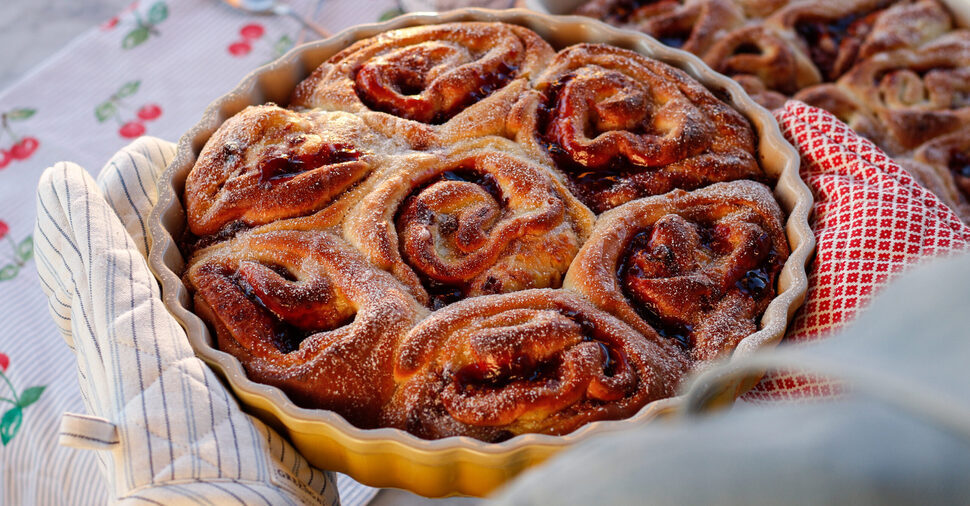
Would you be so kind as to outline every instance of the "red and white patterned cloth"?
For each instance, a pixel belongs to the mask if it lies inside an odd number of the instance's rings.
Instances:
[[[970,229],[932,193],[923,188],[902,168],[871,142],[861,137],[828,112],[796,101],[789,101],[784,108],[774,111],[784,136],[798,149],[802,157],[801,176],[813,192],[815,199],[813,228],[817,238],[817,253],[809,272],[809,285],[804,306],[797,315],[785,338],[786,342],[803,342],[827,336],[851,321],[857,312],[865,307],[876,292],[894,279],[906,268],[928,258],[967,250],[970,245]],[[839,384],[818,376],[793,373],[771,373],[743,398],[747,401],[795,400],[833,395]]]

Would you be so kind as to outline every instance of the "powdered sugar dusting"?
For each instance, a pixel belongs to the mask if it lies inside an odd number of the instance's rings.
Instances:
[[[671,341],[657,322],[632,321],[617,307],[643,304],[626,295],[616,272],[631,234],[659,223],[698,243],[698,234],[725,234],[725,241],[757,235],[748,223],[769,229],[772,262],[781,263],[787,250],[781,230],[782,213],[767,188],[752,181],[715,184],[705,189],[643,198],[596,216],[571,193],[549,155],[509,117],[530,109],[521,104],[537,95],[532,82],[553,60],[552,48],[530,30],[500,23],[458,23],[450,25],[408,28],[361,41],[333,57],[297,88],[288,109],[271,104],[247,108],[212,135],[186,185],[190,227],[201,236],[185,275],[200,314],[215,329],[220,347],[240,359],[252,379],[281,387],[299,405],[334,410],[360,427],[394,426],[427,438],[465,435],[496,442],[526,432],[564,434],[590,421],[628,417],[650,401],[670,396],[696,357]],[[764,308],[732,292],[691,326],[723,349],[753,330],[748,324]],[[705,244],[691,265],[667,279],[648,279],[666,297],[689,302],[689,287],[719,284],[740,261]],[[668,78],[689,92],[700,85],[670,68]],[[700,232],[665,215],[688,221],[705,220]],[[747,135],[728,124],[722,134],[739,137]],[[573,48],[576,53],[603,51],[595,45]],[[698,274],[711,258],[718,257],[712,270]],[[700,100],[695,107],[725,107]],[[726,158],[712,161],[715,166],[734,163]]]

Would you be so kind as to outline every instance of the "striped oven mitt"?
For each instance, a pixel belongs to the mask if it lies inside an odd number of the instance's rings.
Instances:
[[[61,444],[96,451],[113,500],[126,503],[168,504],[340,504],[332,474],[314,469],[280,436],[243,411],[212,371],[193,354],[182,329],[163,306],[158,285],[144,260],[149,242],[144,221],[156,199],[155,180],[174,155],[174,144],[144,137],[115,155],[102,171],[97,183],[78,165],[63,162],[45,170],[38,187],[38,220],[35,231],[37,265],[42,285],[49,298],[49,309],[66,341],[77,355],[77,374],[88,415],[64,414],[59,435]]]

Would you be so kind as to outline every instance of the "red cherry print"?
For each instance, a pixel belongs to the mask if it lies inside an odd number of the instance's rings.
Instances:
[[[25,137],[20,141],[27,153],[27,158],[31,155],[36,151],[39,146],[39,142],[36,138],[32,137]]]
[[[126,123],[119,129],[119,133],[122,137],[129,138],[135,138],[140,136],[144,134],[146,130],[144,125],[142,123],[135,121],[131,121]]]
[[[16,160],[20,160],[24,159],[28,156],[26,150],[23,145],[22,141],[21,141],[14,144],[9,151],[10,157]]]
[[[262,25],[255,23],[251,24],[248,24],[242,27],[240,31],[240,35],[245,39],[252,40],[262,37],[265,31]]]
[[[162,109],[156,104],[148,104],[140,108],[137,113],[138,118],[147,121],[153,120],[159,117],[162,113]]]
[[[1,220],[0,221],[0,239],[2,239],[6,236],[9,231],[9,227],[7,223]]]
[[[0,148],[0,169],[2,169],[9,165],[13,159],[9,151]]]
[[[27,159],[37,148],[39,144],[36,138],[30,137],[24,137],[10,149],[10,155],[13,159],[20,160]]]
[[[0,371],[6,371],[9,366],[10,361],[9,357],[5,354],[4,353],[0,353]]]
[[[228,48],[228,51],[234,56],[243,56],[249,53],[252,49],[251,45],[247,42],[243,41],[232,43]]]
[[[106,31],[111,29],[115,27],[119,23],[120,19],[118,16],[116,16],[104,22],[101,26],[101,29]]]

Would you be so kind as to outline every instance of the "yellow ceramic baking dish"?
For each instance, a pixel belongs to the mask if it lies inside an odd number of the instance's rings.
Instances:
[[[165,304],[183,326],[196,353],[224,378],[246,409],[286,435],[314,466],[347,474],[370,486],[403,488],[426,496],[485,495],[527,468],[540,463],[558,451],[599,434],[639,426],[661,414],[675,411],[682,400],[678,397],[648,403],[636,416],[625,420],[593,422],[565,436],[528,434],[500,443],[486,443],[463,436],[427,441],[395,429],[359,430],[331,411],[299,408],[277,388],[249,381],[239,360],[215,348],[213,337],[202,320],[191,311],[192,301],[180,278],[185,262],[172,237],[179,237],[185,228],[185,213],[180,199],[187,176],[207,139],[224,121],[247,106],[269,102],[285,103],[292,89],[326,59],[356,41],[389,30],[411,26],[467,21],[501,21],[531,28],[557,49],[580,42],[601,42],[634,50],[684,70],[749,118],[757,132],[759,157],[765,171],[779,179],[774,192],[787,216],[786,230],[792,253],[779,276],[779,292],[762,317],[759,331],[743,340],[734,355],[748,354],[759,348],[776,344],[783,336],[787,323],[803,299],[807,285],[805,265],[814,248],[814,237],[808,223],[813,196],[798,176],[799,155],[783,138],[771,114],[753,102],[735,82],[709,69],[694,55],[664,46],[643,34],[621,30],[586,18],[543,15],[520,9],[501,11],[466,9],[437,15],[416,13],[382,23],[353,27],[328,39],[301,46],[247,76],[234,90],[210,104],[199,122],[179,140],[177,156],[160,180],[159,201],[150,218],[150,266],[160,281]],[[753,385],[733,384],[722,393],[726,403]]]

